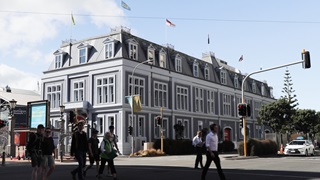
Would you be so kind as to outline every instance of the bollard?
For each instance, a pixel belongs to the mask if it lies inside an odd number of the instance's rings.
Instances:
[[[5,166],[5,152],[3,152],[2,155],[2,166]]]

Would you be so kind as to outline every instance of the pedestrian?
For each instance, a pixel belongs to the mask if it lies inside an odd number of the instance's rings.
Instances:
[[[31,164],[33,169],[32,172],[32,180],[37,180],[37,178],[42,159],[42,148],[41,150],[43,140],[44,128],[45,127],[41,124],[40,123],[37,127],[37,132],[35,133],[31,133],[29,137],[29,141],[26,148],[27,148],[28,153],[30,154],[31,160]]]
[[[98,178],[101,178],[101,176],[103,173],[106,162],[108,162],[108,167],[109,165],[114,180],[118,180],[115,167],[114,165],[114,161],[113,159],[117,156],[116,154],[116,150],[113,149],[111,140],[112,136],[110,132],[107,132],[100,146],[101,153],[100,158],[101,156],[101,164],[99,170],[99,174]]]
[[[111,137],[110,140],[112,143],[112,147],[116,149],[119,155],[121,155],[121,154],[118,147],[117,143],[118,141],[118,137],[114,132],[115,127],[112,125],[110,125],[109,128],[109,132],[111,133]],[[112,173],[111,173],[109,165],[107,167],[107,176],[110,177],[112,176]]]
[[[90,165],[85,168],[83,172],[84,177],[86,177],[86,173],[88,169],[90,169],[93,165],[95,161],[96,163],[96,177],[98,177],[99,173],[99,168],[100,152],[98,144],[99,144],[99,138],[98,140],[97,135],[98,131],[96,129],[92,129],[92,134],[91,139],[90,137],[88,141],[89,157]]]
[[[196,154],[195,166],[194,167],[195,169],[199,169],[198,165],[199,165],[200,162],[200,167],[203,168],[202,155],[202,148],[204,144],[204,142],[202,140],[202,133],[201,131],[197,131],[197,134],[193,139],[192,143],[195,148]]]
[[[55,147],[53,138],[51,136],[51,130],[48,126],[45,130],[45,135],[43,139],[42,148],[43,157],[42,164],[42,180],[48,180],[50,175],[51,175],[55,168],[55,161],[53,156],[52,155],[55,151]],[[47,170],[47,165],[49,168],[48,173]]]
[[[207,147],[206,156],[207,158],[206,163],[203,169],[201,177],[201,180],[205,180],[206,175],[208,170],[210,166],[212,161],[214,161],[215,164],[220,178],[221,180],[225,180],[226,179],[224,174],[221,168],[220,160],[218,152],[218,137],[217,132],[218,134],[218,128],[217,124],[211,124],[210,127],[210,132],[206,137],[206,149]]]
[[[78,173],[78,178],[79,180],[83,180],[84,179],[83,174],[83,168],[85,167],[86,161],[86,154],[88,150],[88,143],[87,134],[83,131],[84,121],[81,121],[77,123],[78,129],[77,131],[73,133],[72,137],[71,148],[71,156],[75,156],[78,162],[78,167],[71,171],[72,176],[73,180],[77,179],[76,178],[76,173]]]

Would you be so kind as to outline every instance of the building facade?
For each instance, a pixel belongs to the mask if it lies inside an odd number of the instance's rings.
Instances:
[[[214,53],[203,54],[202,60],[175,50],[171,45],[159,45],[131,34],[129,29],[121,28],[111,29],[110,33],[106,35],[90,38],[80,41],[63,43],[59,49],[54,52],[54,60],[47,71],[45,71],[42,80],[42,95],[44,100],[49,100],[51,104],[51,124],[59,128],[60,113],[59,106],[64,104],[65,108],[64,116],[68,121],[68,111],[75,111],[77,115],[84,116],[88,123],[88,128],[96,128],[99,132],[98,136],[101,140],[110,125],[115,125],[115,132],[119,138],[118,146],[124,154],[129,154],[131,150],[131,137],[128,132],[128,126],[133,122],[134,151],[143,149],[143,142],[150,142],[160,138],[160,128],[155,120],[160,114],[160,108],[163,108],[163,120],[164,138],[175,139],[175,133],[174,124],[180,124],[184,127],[182,136],[186,139],[192,139],[198,129],[208,128],[210,124],[215,123],[220,125],[222,139],[232,141],[236,144],[243,139],[239,125],[239,119],[237,111],[237,105],[241,101],[241,90],[242,80],[245,76],[238,70],[230,66],[224,61],[215,57]],[[262,105],[275,101],[272,94],[272,89],[267,83],[248,78],[245,85],[245,101],[251,105],[251,117],[246,118],[250,137],[263,138],[264,132],[268,130],[257,122],[258,111]],[[133,119],[130,105],[125,97],[130,95],[139,95],[142,106],[142,111],[133,114]],[[67,122],[65,129],[72,130]],[[65,141],[68,145],[71,139],[67,137]]]

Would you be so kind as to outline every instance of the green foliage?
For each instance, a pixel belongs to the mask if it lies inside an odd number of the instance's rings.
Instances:
[[[293,94],[295,91],[292,86],[293,86],[293,85],[289,70],[287,69],[285,73],[284,82],[284,87],[282,91],[282,92],[286,94],[280,98],[282,98],[286,99],[290,105],[293,109],[297,107],[299,104],[295,94]]]
[[[223,141],[224,142],[218,144],[218,151],[221,152],[230,152],[234,150],[235,146],[233,142],[232,141],[228,141],[227,140]]]
[[[316,134],[318,131],[319,133],[319,119],[317,114],[315,110],[297,110],[295,115],[293,116],[294,124],[295,129],[299,132],[303,132],[305,134],[309,133]]]
[[[273,155],[277,154],[278,148],[276,142],[275,142],[271,140],[263,140],[253,139],[249,139],[247,142],[247,156],[260,156],[269,155]],[[244,145],[242,141],[239,145],[238,150],[238,154],[240,155],[244,155]]]

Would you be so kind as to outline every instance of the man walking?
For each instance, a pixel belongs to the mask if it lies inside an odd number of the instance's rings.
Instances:
[[[54,158],[52,155],[54,153],[55,147],[53,138],[51,136],[51,130],[48,126],[45,130],[45,134],[42,145],[43,160],[42,161],[42,180],[48,180],[50,175],[54,171],[55,167],[55,163]],[[48,172],[47,171],[47,165],[50,168]]]
[[[99,173],[99,164],[100,156],[98,144],[99,144],[99,138],[98,140],[97,135],[98,131],[96,129],[92,129],[92,135],[90,139],[89,137],[88,143],[89,153],[89,157],[90,165],[86,167],[83,173],[84,176],[86,176],[86,171],[92,167],[95,161],[96,163],[96,177],[98,177]]]
[[[207,160],[204,168],[203,169],[201,177],[201,180],[205,180],[206,175],[208,170],[210,166],[212,161],[214,161],[215,165],[216,165],[220,180],[226,180],[225,176],[221,168],[220,159],[218,153],[218,135],[217,137],[218,128],[217,124],[211,124],[210,127],[210,131],[211,131],[206,137],[206,147],[207,149],[206,154]]]
[[[83,180],[83,168],[85,167],[86,159],[86,153],[88,150],[88,142],[86,133],[83,130],[84,122],[79,122],[77,126],[78,126],[78,131],[77,131],[72,135],[71,150],[71,156],[75,156],[78,162],[78,167],[72,171],[71,172],[73,180],[77,179],[76,178],[76,173],[78,173],[78,178],[79,180]]]
[[[196,169],[200,169],[199,168],[198,166],[200,162],[200,167],[203,168],[202,157],[202,148],[204,144],[202,141],[202,133],[201,131],[197,131],[197,135],[193,138],[193,142],[192,143],[195,148],[196,152],[196,157],[195,164],[194,168]]]

